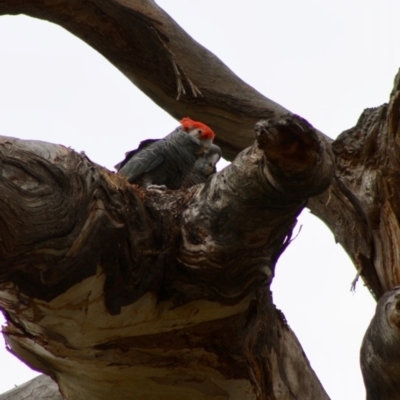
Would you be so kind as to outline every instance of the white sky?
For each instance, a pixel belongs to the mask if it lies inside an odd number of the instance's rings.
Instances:
[[[400,49],[397,44],[400,31],[400,2],[387,0],[266,1],[262,0],[163,0],[157,2],[199,42],[212,51],[243,79],[270,98],[304,117],[316,127],[332,137],[353,126],[364,108],[377,106],[387,101],[395,74],[400,66]],[[37,139],[63,144],[85,152],[93,161],[110,168],[123,157],[124,152],[136,147],[139,141],[149,137],[161,137],[170,132],[178,123],[143,95],[118,71],[101,56],[81,41],[55,25],[25,17],[0,17],[0,135]],[[301,232],[279,261],[273,286],[275,303],[282,310],[301,343],[314,369],[332,400],[360,400],[366,398],[358,363],[359,349],[363,335],[374,310],[374,302],[361,283],[354,295],[349,290],[356,271],[329,231],[319,220],[305,211],[300,218]],[[3,350],[4,346],[0,344],[0,393],[33,377],[34,373]]]

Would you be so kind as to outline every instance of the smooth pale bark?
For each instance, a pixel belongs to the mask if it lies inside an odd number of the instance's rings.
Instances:
[[[0,139],[1,174],[0,241],[0,306],[4,310],[8,324],[3,333],[12,351],[32,367],[49,375],[58,383],[64,396],[69,399],[133,399],[154,397],[162,399],[328,399],[280,311],[274,307],[269,289],[278,257],[290,242],[291,231],[308,197],[324,190],[329,184],[333,170],[329,149],[310,125],[299,117],[289,116],[259,123],[256,130],[257,142],[238,156],[230,166],[213,176],[207,183],[185,191],[144,190],[94,164],[84,156],[63,147],[45,143],[5,138]]]
[[[0,400],[62,400],[62,397],[59,391],[58,385],[49,377],[45,375],[41,375],[15,388],[0,395]]]

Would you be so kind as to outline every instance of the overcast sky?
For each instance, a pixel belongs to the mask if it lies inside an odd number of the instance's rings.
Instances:
[[[400,66],[400,49],[397,43],[400,36],[400,1],[342,0],[309,1],[289,0],[278,1],[255,0],[163,0],[157,2],[193,37],[223,60],[233,71],[263,94],[305,118],[316,127],[333,138],[354,125],[364,108],[377,106],[387,101],[395,74]],[[55,25],[25,17],[7,17],[0,17],[0,135],[37,139],[63,144],[85,152],[95,162],[110,168],[143,139],[164,136],[177,126],[177,122],[147,98],[104,58],[72,35]],[[327,228],[305,209],[299,220],[300,233],[278,262],[273,288],[274,301],[283,312],[300,341],[314,369],[332,400],[363,400],[365,396],[358,360],[361,340],[374,310],[374,301],[360,282],[354,295],[349,290],[356,271]],[[2,342],[0,348],[0,393],[33,377],[34,373],[5,351]]]

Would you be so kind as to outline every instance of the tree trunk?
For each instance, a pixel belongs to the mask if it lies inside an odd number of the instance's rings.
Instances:
[[[45,144],[13,144],[12,152],[5,141],[1,149],[12,158],[5,163],[1,184],[10,194],[2,196],[1,229],[1,304],[8,320],[7,339],[14,352],[30,364],[55,378],[68,398],[100,398],[108,392],[97,382],[107,374],[109,391],[116,380],[119,386],[126,379],[129,392],[157,387],[164,396],[192,398],[235,396],[231,398],[327,398],[282,317],[273,307],[269,289],[276,261],[289,242],[295,218],[310,196],[308,207],[327,224],[347,252],[376,299],[399,283],[398,163],[399,87],[397,78],[389,104],[365,111],[355,127],[345,132],[334,142],[240,80],[218,59],[187,35],[154,1],[122,0],[13,0],[0,3],[0,14],[25,14],[55,22],[93,46],[167,112],[178,118],[187,115],[205,122],[218,132],[217,143],[222,147],[224,157],[231,160],[254,141],[253,125],[262,118],[270,121],[257,126],[258,144],[240,154],[232,166],[216,176],[201,189],[161,193],[127,186],[122,179],[92,165],[86,158],[61,148]],[[331,149],[337,166],[331,186],[322,193],[331,174]],[[316,166],[322,170],[321,179],[316,174]]]

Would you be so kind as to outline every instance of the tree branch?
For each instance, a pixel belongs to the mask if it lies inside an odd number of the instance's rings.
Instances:
[[[277,258],[289,242],[291,229],[308,196],[315,195],[329,185],[333,169],[330,154],[316,132],[307,122],[296,116],[286,117],[261,123],[257,126],[257,143],[240,154],[231,166],[213,176],[207,183],[185,191],[144,190],[93,164],[83,155],[60,146],[8,138],[0,139],[2,205],[0,209],[0,266],[0,306],[4,310],[8,324],[4,331],[7,342],[13,352],[34,368],[47,374],[57,381],[64,396],[73,399],[136,398],[151,393],[162,398],[221,398],[259,399],[268,397],[328,399],[283,317],[274,307],[269,289]],[[280,143],[272,153],[269,145]]]
[[[204,274],[203,268],[211,269],[209,279],[204,285],[204,290],[211,294],[223,294],[215,298],[220,302],[235,301],[238,289],[242,287],[240,298],[271,282],[276,261],[288,244],[297,216],[306,204],[306,199],[324,190],[329,184],[333,170],[329,151],[320,140],[315,130],[304,120],[294,115],[261,122],[256,126],[257,142],[250,148],[240,153],[231,166],[213,176],[202,189],[196,193],[184,214],[183,241],[179,258],[194,273]],[[198,286],[202,278],[192,279]],[[265,156],[273,153],[275,158]],[[282,146],[275,146],[278,141]],[[280,163],[284,157],[286,162]]]
[[[400,353],[399,349],[400,337],[400,288],[399,287],[387,292],[381,298],[376,308],[375,314],[365,334],[362,345],[360,355],[361,368],[367,393],[366,400],[394,400],[399,397],[400,387]]]
[[[45,375],[41,375],[15,388],[0,395],[0,400],[24,400],[29,399],[33,400],[38,399],[45,400],[43,399],[59,400],[63,400],[58,387],[56,383],[50,378]]]
[[[57,23],[89,44],[104,56],[155,102],[174,117],[179,118],[185,115],[204,121],[218,132],[217,143],[222,147],[224,158],[231,160],[242,150],[253,143],[252,129],[257,120],[283,116],[289,113],[286,109],[265,97],[241,80],[214,55],[199,44],[188,35],[162,10],[151,0],[142,1],[106,0],[63,0],[55,2],[50,0],[7,0],[0,3],[0,14],[25,14]],[[388,289],[399,283],[397,278],[384,276],[389,273],[376,270],[377,255],[365,209],[359,205],[351,186],[345,182],[345,173],[338,172],[331,188],[325,193],[310,200],[307,206],[327,224],[349,255],[374,296],[378,298]],[[336,146],[336,162],[347,168],[348,156]],[[332,141],[319,132],[321,138],[329,147]]]
[[[400,276],[398,267],[400,260],[398,249],[400,238],[400,210],[397,202],[400,197],[400,157],[398,131],[399,122],[400,90],[398,73],[389,103],[376,108],[366,109],[361,116],[355,127],[343,132],[332,145],[336,163],[336,177],[330,190],[321,197],[311,199],[309,205],[315,214],[325,221],[335,234],[336,240],[340,242],[348,253],[376,298],[379,299],[384,293],[400,284]]]
[[[187,115],[197,120],[204,121],[218,132],[217,143],[223,150],[224,157],[231,160],[242,150],[253,143],[252,129],[258,120],[286,114],[287,110],[262,95],[240,79],[214,55],[198,43],[179,27],[174,20],[151,0],[63,0],[55,2],[51,0],[7,0],[0,3],[0,14],[24,14],[53,22],[63,27],[90,45],[106,58],[140,89],[158,105],[178,120]]]

